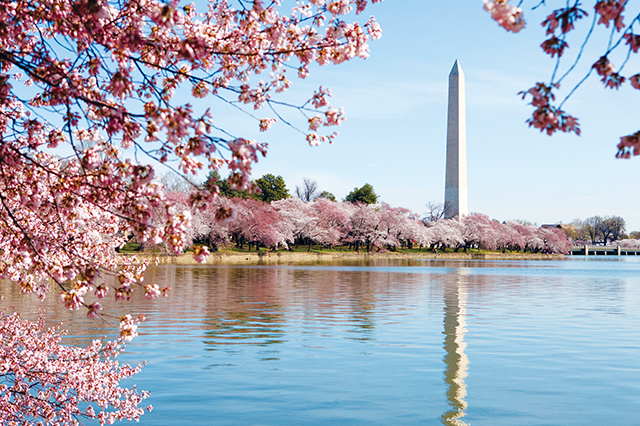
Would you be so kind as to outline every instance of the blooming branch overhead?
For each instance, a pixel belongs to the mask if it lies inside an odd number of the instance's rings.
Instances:
[[[640,90],[640,70],[633,70],[623,75],[622,73],[632,54],[637,54],[640,47],[640,25],[640,14],[633,17],[625,24],[627,0],[598,0],[593,3],[593,11],[582,10],[580,1],[562,2],[563,6],[549,14],[542,23],[548,37],[540,46],[545,53],[556,59],[557,63],[549,83],[538,82],[532,89],[521,92],[522,97],[532,96],[531,104],[535,109],[531,118],[526,122],[551,136],[556,131],[580,133],[580,129],[577,119],[562,110],[562,105],[593,71],[599,76],[605,88],[618,89],[628,80],[633,88]],[[586,44],[593,35],[595,24],[610,28],[606,50],[593,61],[587,74],[558,106],[552,105],[555,98],[553,91],[560,88],[560,84],[574,69],[582,58]],[[485,8],[499,25],[511,32],[519,32],[525,25],[522,8],[509,4],[509,0],[484,0]],[[563,75],[557,77],[556,73],[564,55],[569,47],[567,39],[579,21],[589,16],[590,12],[594,16],[591,26],[576,57]],[[621,137],[616,156],[620,158],[628,158],[632,155],[640,155],[640,131],[633,134]],[[616,67],[610,58],[618,48],[625,51],[620,60],[620,64]],[[546,3],[536,1],[537,7]]]
[[[204,168],[216,170],[224,165],[233,171],[230,181],[236,189],[249,189],[252,164],[266,154],[267,145],[225,131],[225,123],[216,120],[216,108],[226,106],[243,111],[259,130],[266,131],[279,119],[297,129],[295,119],[282,118],[287,109],[301,116],[303,138],[313,145],[334,139],[336,133],[320,134],[319,128],[339,125],[344,119],[343,111],[329,104],[330,91],[320,88],[299,106],[278,101],[278,94],[291,87],[290,73],[305,79],[312,65],[338,64],[368,55],[368,42],[382,35],[374,18],[351,22],[344,21],[347,14],[364,12],[368,0],[301,0],[285,14],[279,1],[210,0],[204,10],[177,1],[131,0],[120,2],[104,0],[15,0],[0,7],[0,277],[17,281],[25,292],[46,296],[49,278],[58,285],[64,305],[73,310],[85,306],[90,315],[99,315],[100,306],[86,301],[87,294],[105,295],[104,274],[116,275],[115,297],[129,298],[134,284],[141,282],[145,263],[136,260],[116,261],[113,251],[133,235],[139,242],[164,243],[174,254],[182,251],[191,216],[188,210],[178,210],[155,180],[154,164],[164,164],[188,176]],[[200,207],[217,196],[217,187],[192,192],[191,206]],[[163,210],[163,223],[152,222],[152,211]],[[146,286],[145,293],[155,297],[162,291]],[[209,253],[203,249],[195,255],[200,261]],[[267,108],[271,118],[254,115]],[[204,98],[212,109],[200,108]]]

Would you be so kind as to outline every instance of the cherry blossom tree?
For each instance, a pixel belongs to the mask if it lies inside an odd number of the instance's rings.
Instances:
[[[307,230],[311,225],[314,219],[307,205],[299,198],[288,198],[283,200],[273,201],[271,204],[278,214],[280,219],[278,230],[282,234],[286,241],[292,244],[302,241],[308,234]],[[309,241],[309,247],[311,248],[312,241]]]
[[[426,245],[430,243],[430,239],[426,231],[426,227],[416,214],[407,209],[399,207],[392,207],[386,203],[381,203],[377,212],[379,220],[375,243],[379,247],[386,246],[393,249],[405,246],[412,249],[414,243],[422,245]]]
[[[497,247],[497,237],[495,227],[495,222],[491,220],[488,216],[479,213],[475,213],[463,218],[463,237],[465,240],[465,248],[471,245],[477,245],[477,247],[485,250],[494,251]]]
[[[417,244],[420,248],[425,247],[429,247],[433,245],[436,241],[435,235],[432,228],[424,225],[424,224],[417,220],[414,220],[409,223],[408,229],[405,232],[410,240],[415,244]]]
[[[230,227],[234,220],[237,214],[237,209],[232,200],[225,197],[220,196],[210,202],[206,209],[197,211],[194,215],[194,227],[198,227],[197,224],[201,225],[201,231],[197,234],[196,239],[207,246],[217,250],[230,244]]]
[[[297,244],[308,244],[310,251],[313,244],[319,244],[328,247],[341,244],[343,238],[345,234],[349,218],[346,210],[342,208],[343,203],[335,203],[323,197],[307,204],[300,198],[291,198],[283,200],[272,202],[272,206],[277,210],[281,220],[280,231],[283,236],[290,235],[287,241]]]
[[[343,208],[345,203],[338,203],[327,198],[323,197],[318,197],[316,201],[310,204],[310,209],[312,213],[317,219],[316,226],[313,235],[315,241],[326,246],[332,246],[341,244],[342,240],[348,231],[349,227],[349,219],[347,210]]]
[[[525,245],[524,248],[525,251],[538,252],[544,249],[544,242],[542,238],[540,238],[537,227],[529,225],[523,225],[516,223],[512,223],[511,226],[522,236]]]
[[[310,145],[333,141],[335,133],[319,131],[321,127],[338,126],[345,118],[342,110],[329,105],[330,91],[321,87],[306,101],[294,106],[279,100],[278,95],[293,85],[288,71],[304,79],[313,65],[341,64],[351,59],[368,57],[368,42],[381,36],[380,29],[374,19],[347,21],[346,15],[365,11],[367,0],[300,0],[288,12],[279,2],[211,0],[203,10],[174,0],[127,0],[119,2],[104,0],[15,0],[0,7],[0,278],[15,280],[25,292],[46,296],[51,281],[61,294],[62,302],[71,309],[85,308],[89,314],[95,314],[91,294],[104,294],[101,276],[117,275],[115,294],[130,294],[141,279],[145,263],[131,258],[117,259],[114,251],[132,235],[141,243],[162,244],[172,253],[181,253],[189,243],[190,209],[205,209],[218,194],[216,186],[192,190],[186,207],[167,198],[162,187],[154,178],[158,164],[189,177],[203,168],[214,172],[224,165],[232,171],[228,181],[236,190],[251,189],[251,166],[265,153],[268,145],[227,132],[208,107],[238,109],[262,131],[266,131],[278,120],[299,131]],[[214,216],[225,222],[234,211],[223,207]],[[201,246],[194,255],[202,261],[208,251]],[[300,119],[288,118],[287,111],[299,113]]]
[[[541,228],[538,229],[537,233],[544,245],[543,250],[550,253],[554,253],[569,254],[572,245],[563,231],[558,228]]]
[[[504,252],[507,250],[515,251],[519,251],[524,250],[526,245],[523,236],[515,229],[507,223],[502,224],[497,224],[496,229],[497,233],[496,240],[497,247],[501,248]]]
[[[475,221],[473,215],[462,218],[464,219],[461,222],[461,231],[465,252],[468,248],[472,248],[478,246],[480,242],[481,235],[484,229],[479,222]]]
[[[465,242],[463,236],[463,227],[462,223],[454,219],[441,219],[429,227],[433,231],[434,237],[434,245],[442,247],[455,247],[457,248],[463,246]]]
[[[138,420],[144,411],[139,406],[148,395],[146,391],[138,391],[135,386],[129,389],[119,387],[120,380],[133,376],[142,368],[119,363],[116,359],[123,347],[122,341],[106,342],[95,340],[86,349],[60,344],[64,334],[56,329],[44,330],[44,316],[35,322],[24,320],[18,314],[8,315],[0,312],[0,425],[79,425],[81,419],[97,419],[101,425],[110,424],[117,420]]]
[[[402,233],[405,227],[408,219],[403,213],[408,210],[400,208],[397,209],[392,207],[386,203],[381,203],[380,208],[376,211],[378,218],[377,232],[373,243],[378,247],[382,247],[386,246],[393,249],[401,247],[404,240]]]
[[[178,191],[164,191],[164,200],[172,207],[168,208],[153,208],[151,211],[151,222],[154,226],[158,227],[167,222],[171,216],[179,212],[184,219],[184,232],[182,236],[183,249],[192,245],[196,234],[201,231],[198,226],[194,226],[193,216],[193,212],[190,206],[190,198],[191,188],[187,187]],[[160,244],[164,245],[164,241],[158,240],[152,241],[143,239],[142,243],[149,246],[154,247]],[[173,251],[174,254],[178,254],[182,251]],[[170,247],[165,247],[168,251]]]
[[[256,249],[263,245],[268,248],[276,248],[279,246],[287,246],[285,237],[278,231],[278,225],[280,218],[276,210],[268,203],[256,200],[248,199],[234,199],[237,215],[230,227],[231,234],[238,245],[241,246],[246,242],[250,245],[255,245]]]
[[[379,239],[377,234],[379,231],[379,218],[376,212],[375,205],[368,204],[360,202],[356,203],[344,202],[343,207],[348,212],[349,218],[349,222],[347,234],[345,235],[344,242],[348,243],[358,251],[360,247],[365,246],[368,252]]]
[[[276,249],[287,248],[291,245],[308,245],[310,251],[314,243],[328,247],[347,244],[357,252],[362,246],[369,250],[412,248],[416,245],[422,248],[452,248],[456,250],[475,248],[491,251],[500,250],[560,253],[568,254],[571,244],[562,229],[556,228],[551,230],[517,222],[500,223],[480,213],[474,213],[461,219],[443,219],[426,222],[410,210],[381,203],[375,206],[363,203],[336,202],[320,197],[315,201],[306,203],[299,198],[289,198],[268,203],[252,199],[218,197],[204,209],[191,209],[191,229],[187,234],[187,239],[200,257],[204,256],[201,243],[216,247],[227,245],[233,240],[240,247],[246,244]],[[186,205],[187,196],[183,193],[167,193],[166,197],[177,205]]]
[[[520,93],[523,98],[529,99],[534,111],[528,122],[531,126],[550,135],[558,131],[580,134],[580,128],[577,118],[562,109],[569,97],[593,74],[597,74],[605,89],[618,89],[628,80],[633,88],[640,90],[640,69],[625,70],[631,56],[637,54],[640,48],[640,15],[629,16],[626,9],[628,0],[595,0],[587,7],[577,0],[573,1],[548,3],[558,3],[559,7],[553,10],[542,22],[542,26],[546,28],[546,38],[540,46],[546,54],[555,59],[555,65],[549,81],[538,82],[531,88]],[[520,7],[522,0],[516,7],[507,0],[484,0],[485,8],[496,22],[508,31],[517,33],[525,27],[524,13]],[[640,155],[640,131],[621,137],[616,156],[620,158],[628,158],[632,155]],[[577,70],[584,60],[588,63],[585,75],[558,103],[555,96],[569,74]],[[595,57],[589,57],[585,53],[585,46],[595,38],[598,25],[605,28],[603,38],[608,38],[607,47]],[[570,49],[569,40],[574,47],[579,46],[574,57],[566,64],[564,54]],[[583,40],[579,34],[578,27],[587,32]],[[533,4],[536,8],[547,3],[536,0]]]

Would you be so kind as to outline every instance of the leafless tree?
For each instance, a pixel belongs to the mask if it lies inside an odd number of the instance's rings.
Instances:
[[[573,238],[578,239],[590,240],[593,245],[601,242],[605,245],[610,242],[625,238],[626,226],[625,220],[619,216],[593,216],[581,221],[577,219],[572,222],[573,229],[568,228],[564,231],[571,237],[573,233],[577,234]]]
[[[300,198],[303,202],[307,203],[315,200],[319,195],[318,185],[316,181],[307,178],[303,178],[303,183],[301,187],[297,186],[296,185],[295,192],[296,197]]]
[[[429,224],[430,222],[434,222],[441,219],[445,217],[449,207],[449,203],[428,202],[426,205],[427,211],[423,220],[424,224]]]
[[[592,244],[596,244],[596,242],[601,235],[600,230],[600,224],[603,219],[599,216],[594,216],[586,219],[583,223],[584,229],[586,233],[590,239]]]
[[[623,218],[618,216],[607,216],[600,222],[599,227],[601,233],[603,238],[603,242],[606,247],[608,240],[615,241],[623,235],[625,231],[625,222]]]
[[[190,193],[196,186],[195,184],[189,181],[183,176],[181,176],[174,172],[170,171],[165,174],[161,176],[160,181],[163,184],[165,191],[174,192],[179,192]]]

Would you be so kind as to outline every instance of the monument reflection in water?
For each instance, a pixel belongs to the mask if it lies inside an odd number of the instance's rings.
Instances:
[[[468,374],[469,359],[465,353],[466,344],[464,340],[466,329],[466,309],[468,274],[468,269],[457,269],[457,275],[449,274],[445,280],[444,298],[444,347],[446,354],[444,358],[445,366],[444,379],[448,387],[447,392],[447,399],[451,409],[441,416],[442,424],[448,425],[463,426],[468,425],[460,419],[465,415],[464,410],[468,407],[465,399],[467,392],[465,381]]]

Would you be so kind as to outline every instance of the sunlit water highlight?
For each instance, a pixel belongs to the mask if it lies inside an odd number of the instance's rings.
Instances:
[[[152,392],[153,412],[144,415],[140,424],[151,425],[536,425],[579,425],[640,424],[640,259],[613,256],[608,258],[575,258],[563,261],[375,261],[359,264],[330,264],[305,266],[203,267],[163,266],[149,269],[145,280],[174,288],[171,298],[151,301],[137,299],[128,304],[106,307],[116,316],[124,312],[147,313],[140,336],[128,345],[122,360],[132,363],[147,361],[147,367],[131,381]],[[53,297],[42,303],[22,295],[10,285],[2,284],[3,305],[11,304],[32,319],[44,305],[49,323],[63,322],[70,333],[69,343],[84,344],[101,333],[114,336],[115,323],[92,320],[64,311]]]

